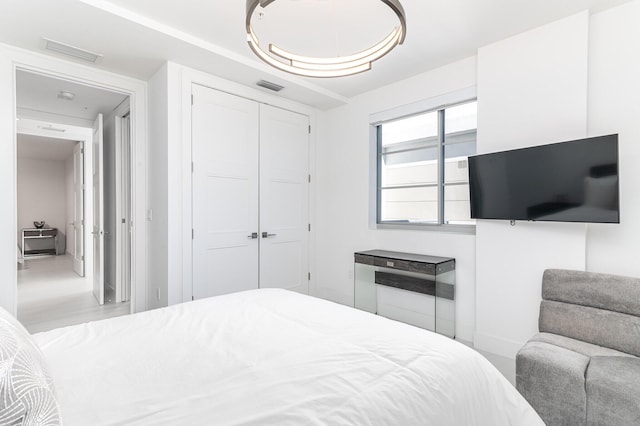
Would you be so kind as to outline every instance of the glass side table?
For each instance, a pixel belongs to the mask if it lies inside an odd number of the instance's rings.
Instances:
[[[371,250],[354,253],[354,307],[363,310],[380,315],[378,295],[381,290],[379,286],[391,287],[420,294],[419,315],[425,318],[424,328],[454,338],[455,334],[455,259],[451,258],[378,250]]]

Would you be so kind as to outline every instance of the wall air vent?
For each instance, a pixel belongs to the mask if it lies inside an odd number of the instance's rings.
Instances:
[[[44,43],[44,49],[53,52],[77,59],[92,63],[97,64],[103,59],[103,55],[92,52],[69,45],[43,37]]]
[[[258,86],[265,88],[269,90],[277,92],[281,91],[284,87],[274,83],[265,80],[261,80],[255,84]]]

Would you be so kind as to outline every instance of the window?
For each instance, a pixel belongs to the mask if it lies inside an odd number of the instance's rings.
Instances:
[[[472,225],[476,222],[470,218],[468,167],[467,157],[476,153],[477,117],[477,101],[472,100],[396,119],[384,121],[375,125],[377,148],[377,224],[399,224]]]

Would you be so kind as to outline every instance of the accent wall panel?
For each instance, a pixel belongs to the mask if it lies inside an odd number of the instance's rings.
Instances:
[[[478,153],[486,153],[585,137],[587,125],[588,15],[586,11],[479,49],[478,60]],[[476,228],[476,332],[474,336],[476,347],[513,358],[520,346],[536,332],[543,270],[547,268],[585,269],[585,224],[518,222],[512,227],[508,221],[478,220]]]

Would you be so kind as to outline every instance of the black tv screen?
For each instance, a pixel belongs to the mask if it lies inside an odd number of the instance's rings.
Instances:
[[[618,134],[609,135],[487,154],[469,157],[469,172],[471,217],[477,219],[490,219],[603,223],[619,223]]]

